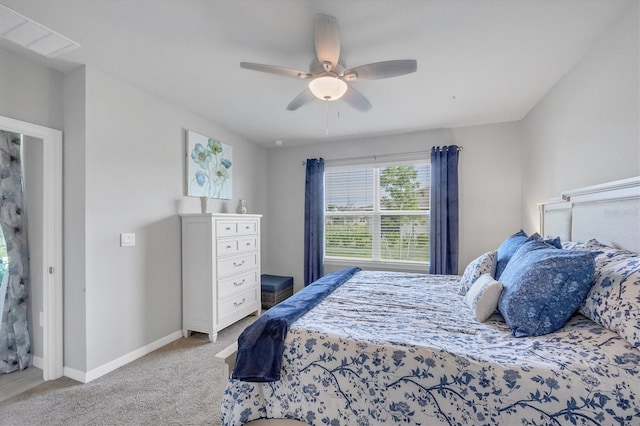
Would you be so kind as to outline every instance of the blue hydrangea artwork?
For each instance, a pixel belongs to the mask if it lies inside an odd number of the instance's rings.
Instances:
[[[187,178],[187,196],[227,199],[232,199],[232,147],[217,140],[191,131],[187,131],[187,164],[186,168]]]

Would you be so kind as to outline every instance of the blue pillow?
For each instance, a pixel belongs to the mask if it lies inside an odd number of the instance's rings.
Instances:
[[[495,279],[498,280],[512,256],[515,252],[523,243],[529,239],[533,239],[541,241],[543,240],[541,236],[537,233],[532,234],[531,237],[527,237],[526,233],[522,230],[506,239],[497,250],[497,262],[496,266]],[[556,248],[561,249],[562,247],[560,237],[545,239],[544,242]]]
[[[500,279],[504,287],[498,306],[499,310],[516,337],[535,336],[551,333],[561,328],[569,318],[579,307],[587,295],[594,282],[595,263],[594,258],[595,254],[591,252],[563,250],[553,247],[533,236],[518,248],[511,258]]]
[[[554,238],[544,239],[544,242],[558,249],[563,249],[560,237],[556,237]],[[535,233],[535,234],[531,236],[539,236],[539,234]]]
[[[500,277],[510,259],[520,245],[522,245],[528,238],[527,234],[522,229],[520,231],[506,239],[499,247],[497,251],[497,259],[495,275],[497,281]]]

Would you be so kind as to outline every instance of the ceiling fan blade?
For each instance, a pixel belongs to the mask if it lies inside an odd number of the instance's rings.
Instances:
[[[306,88],[306,90],[302,92],[293,99],[286,108],[286,110],[293,111],[310,102],[316,98],[310,90]]]
[[[417,60],[391,60],[359,66],[345,71],[344,74],[344,79],[349,81],[358,80],[368,80],[389,78],[415,72],[417,69]]]
[[[241,62],[240,64],[241,68],[258,71],[270,73],[279,75],[288,76],[305,79],[311,77],[310,73],[304,71],[288,68],[270,65],[260,64],[255,63]]]
[[[351,87],[349,87],[341,99],[345,100],[349,104],[358,110],[362,112],[366,112],[370,110],[372,106],[368,99],[363,95],[359,92]]]
[[[324,66],[324,64],[329,63],[330,65],[325,67],[325,71],[330,71],[334,69],[338,63],[340,52],[340,42],[337,23],[337,19],[334,17],[322,14],[318,14],[316,19],[315,30],[315,45],[316,53],[319,63]]]

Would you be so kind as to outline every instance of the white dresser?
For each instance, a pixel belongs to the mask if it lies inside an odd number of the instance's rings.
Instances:
[[[182,330],[185,337],[189,336],[192,331],[207,333],[211,342],[215,341],[220,330],[253,313],[260,314],[261,303],[260,280],[260,215],[240,214],[182,214],[182,287],[183,317]]]

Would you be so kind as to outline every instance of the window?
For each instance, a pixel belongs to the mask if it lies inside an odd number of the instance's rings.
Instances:
[[[429,166],[427,159],[417,162],[362,166],[340,167],[327,167],[325,171],[325,258],[329,260],[416,263],[427,264],[429,257]]]

